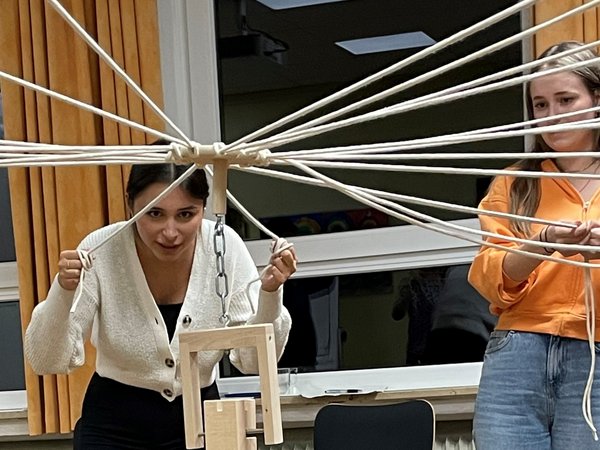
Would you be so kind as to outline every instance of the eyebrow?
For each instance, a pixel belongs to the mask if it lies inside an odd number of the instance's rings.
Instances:
[[[556,92],[552,94],[552,96],[563,95],[572,95],[577,93],[574,91],[563,90],[563,91]],[[545,98],[545,96],[535,96],[533,97],[534,99],[539,98]]]
[[[190,211],[195,211],[199,209],[201,209],[197,206],[191,205],[186,207],[176,210],[179,212]],[[151,210],[165,211],[163,210],[165,209],[157,206],[155,206],[150,209]]]
[[[199,209],[200,208],[194,205],[192,205],[187,207],[179,209],[178,211],[182,212],[183,211],[195,211]]]

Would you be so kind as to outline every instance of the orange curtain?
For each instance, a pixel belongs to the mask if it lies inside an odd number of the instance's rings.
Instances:
[[[45,297],[56,271],[58,256],[62,249],[74,248],[86,234],[97,228],[125,217],[124,186],[127,168],[119,166],[10,169],[9,174],[15,243],[19,275],[21,313],[23,331],[29,322],[34,306]],[[44,0],[2,0],[0,19],[0,70],[54,90],[157,129],[164,129],[162,122],[88,47]],[[156,0],[61,0],[63,5],[148,94],[160,106],[162,101]],[[146,143],[153,138],[36,93],[3,81],[1,88],[3,94],[5,133],[7,139],[35,142],[88,145]],[[88,344],[86,366],[68,375],[37,377],[26,363],[29,429],[31,434],[70,432],[79,416],[83,394],[93,370],[94,353]]]
[[[598,17],[599,12],[598,8],[591,8],[584,13],[573,16],[568,19],[559,22],[537,33],[535,37],[535,56],[539,56],[544,50],[560,41],[571,40],[575,40],[583,42],[590,42],[598,39],[599,32],[598,27],[599,20]],[[539,24],[545,21],[586,3],[586,0],[541,0],[534,6],[534,23]]]

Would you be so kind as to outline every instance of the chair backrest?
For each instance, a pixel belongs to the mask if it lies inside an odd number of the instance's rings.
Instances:
[[[435,430],[435,417],[433,408],[429,402],[422,400],[412,400],[407,402],[384,405],[353,405],[331,404],[320,409],[315,419],[314,430],[314,450],[432,450],[434,444]]]

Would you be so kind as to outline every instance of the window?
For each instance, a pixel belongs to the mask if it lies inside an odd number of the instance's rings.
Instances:
[[[216,0],[216,17],[222,140],[230,142],[354,83],[417,52],[421,48],[411,48],[361,55],[352,54],[335,43],[350,39],[394,34],[406,31],[422,31],[438,41],[511,5],[511,0],[473,4],[467,0],[455,2],[450,10],[440,0],[412,3],[408,9],[404,3],[393,0],[362,0],[324,4],[301,8],[274,10],[255,0]],[[334,191],[231,170],[229,178],[230,189],[248,210],[279,235],[292,236],[391,226],[403,223]],[[438,135],[520,121],[523,115],[521,86],[511,88],[340,129],[270,150],[274,152],[345,145],[395,141]],[[326,169],[320,170],[327,175],[350,184],[476,207],[490,180],[486,177]],[[334,104],[338,108],[423,74],[519,31],[521,18],[516,15],[471,38],[443,50]],[[361,113],[391,105],[511,67],[519,65],[523,59],[519,43],[360,110]],[[513,139],[424,149],[423,152],[504,151],[523,151],[523,139]],[[418,163],[413,161],[406,164],[497,167],[506,167],[507,161],[450,161]],[[442,219],[453,220],[468,217],[461,213],[415,207]],[[238,229],[248,240],[261,237],[255,228],[241,221]],[[228,221],[238,223],[233,210]],[[318,114],[329,112],[334,106],[328,106]],[[303,120],[314,118],[314,113]]]
[[[395,34],[408,30],[421,30],[438,41],[512,4],[511,0],[473,6],[472,2],[457,2],[442,18],[433,11],[445,5],[433,0],[407,8],[395,0],[339,2],[303,8],[273,10],[254,0],[216,0],[216,21],[221,130],[224,142],[230,142],[341,89],[412,54],[420,48],[401,49],[362,55],[351,54],[335,43],[349,39]],[[445,307],[447,294],[442,295],[447,273],[461,272],[466,297],[474,295],[466,280],[466,266],[448,268],[458,261],[433,261],[403,268],[396,266],[357,269],[351,273],[341,270],[325,275],[315,272],[309,277],[300,275],[286,285],[285,303],[292,315],[294,326],[280,365],[314,371],[381,368],[482,360],[481,342],[473,339],[473,347],[464,347],[461,355],[442,346],[461,337],[462,330],[434,330],[437,301]],[[333,244],[342,245],[342,234],[406,224],[333,191],[232,171],[229,180],[230,189],[243,205],[277,234],[284,237],[328,233]],[[270,150],[273,152],[342,145],[392,141],[456,132],[523,120],[522,91],[520,86],[346,128]],[[490,182],[488,177],[438,175],[329,169],[322,171],[338,180],[362,186],[476,207]],[[403,82],[520,31],[521,23],[518,14],[480,34],[477,38],[450,47],[351,96],[352,102]],[[360,112],[387,106],[520,64],[523,59],[520,43],[366,108]],[[422,152],[501,151],[523,151],[523,139],[467,144],[426,149]],[[227,219],[246,239],[265,238],[231,210]],[[503,167],[507,161],[449,161],[437,165]],[[468,220],[465,214],[423,208],[419,209],[443,220]],[[396,229],[388,237],[406,247]],[[482,338],[485,347],[490,328],[483,325]],[[375,235],[363,232],[366,247]],[[365,259],[366,254],[355,254],[356,259]],[[479,297],[484,310],[488,304]],[[425,233],[414,237],[425,240]]]
[[[319,371],[398,367],[450,363],[477,362],[482,361],[489,335],[497,320],[489,313],[489,303],[468,284],[467,277],[469,264],[445,266],[309,278],[292,279],[286,285],[284,301],[293,318],[293,325],[286,349],[279,363],[280,367],[296,367],[303,371]]]
[[[13,236],[9,189],[8,178],[8,173],[6,168],[0,168],[0,212],[2,220],[0,220],[0,236],[3,236],[0,240],[0,263],[13,262],[15,261],[15,250]]]
[[[412,4],[409,10],[393,1],[358,0],[276,12],[253,0],[232,2],[217,0],[213,2],[174,2],[160,7],[163,77],[167,112],[200,142],[231,141],[402,59],[416,50],[410,49],[363,56],[351,56],[336,46],[334,42],[373,34],[398,33],[400,26],[419,27],[437,41],[512,4],[509,0],[491,3],[459,2],[450,10],[439,0]],[[297,285],[316,277],[338,282],[338,291],[350,274],[367,280],[382,271],[392,280],[392,295],[388,301],[390,308],[403,283],[421,272],[459,265],[468,265],[477,250],[476,245],[391,220],[375,229],[323,226],[321,219],[340,213],[367,214],[364,206],[330,191],[230,171],[229,189],[259,219],[280,231],[301,216],[314,220],[327,233],[306,233],[302,230],[288,230],[303,262],[295,277]],[[396,140],[523,120],[522,89],[515,88],[343,130],[292,145],[293,149]],[[485,191],[488,182],[486,178],[386,174],[331,170],[326,173],[354,184],[474,206]],[[400,72],[375,88],[380,91],[521,30],[521,18],[516,16],[405,71]],[[519,44],[445,75],[440,79],[375,105],[380,107],[519,64],[524,57]],[[256,33],[271,43],[281,41],[274,55],[224,54],[223,39]],[[463,364],[456,372],[456,383],[450,379],[448,367],[427,366],[429,377],[420,371],[415,385],[439,386],[441,370],[446,386],[477,383],[480,365]],[[226,218],[246,239],[253,258],[260,267],[268,261],[268,242],[256,239],[261,235],[231,211]],[[523,151],[522,139],[466,146],[455,146],[431,151]],[[477,220],[461,214],[431,211],[437,217],[470,227],[478,227]],[[506,161],[481,162],[482,167],[505,167]],[[330,284],[322,291],[335,292],[335,285]],[[344,371],[348,377],[366,371]],[[317,372],[315,376],[328,377],[329,372]],[[391,310],[386,310],[385,320],[391,320]],[[218,43],[221,47],[221,58],[217,54]],[[393,324],[401,328],[402,319]],[[400,366],[407,361],[397,358]]]
[[[17,272],[9,192],[8,173],[6,168],[0,168],[0,327],[3,331],[3,338],[0,344],[0,352],[3,356],[4,361],[0,369],[0,409],[22,409],[26,406],[24,368],[19,305]],[[2,97],[0,92],[0,139],[4,138],[2,107]]]

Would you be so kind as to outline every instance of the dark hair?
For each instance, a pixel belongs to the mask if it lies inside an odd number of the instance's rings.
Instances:
[[[163,183],[170,184],[182,175],[191,165],[180,165],[165,163],[167,164],[142,164],[133,166],[129,175],[126,191],[130,208],[136,197],[150,185],[154,183]],[[183,181],[180,185],[190,196],[202,200],[205,206],[209,193],[209,187],[204,169],[199,168]],[[169,143],[164,140],[160,140],[153,143],[163,145]]]
[[[540,179],[534,178],[516,177],[511,186],[509,212],[525,216],[533,216],[539,205],[540,197]],[[592,49],[582,49],[582,50],[546,63],[538,67],[534,72],[557,67],[564,67],[582,61],[590,60],[598,56]],[[584,83],[593,97],[600,86],[600,65],[592,64],[587,66],[569,70],[569,72],[578,75]],[[552,46],[543,52],[538,59],[557,54],[583,46],[579,41],[565,41]],[[527,171],[541,171],[542,160],[538,159],[527,159],[519,161],[516,165],[517,169]],[[518,233],[527,236],[531,231],[530,223],[511,220],[511,228]],[[535,142],[532,152],[549,152],[553,151],[544,141],[541,135],[536,135]],[[526,87],[526,99],[529,118],[533,118],[533,109],[530,91],[530,82]]]

